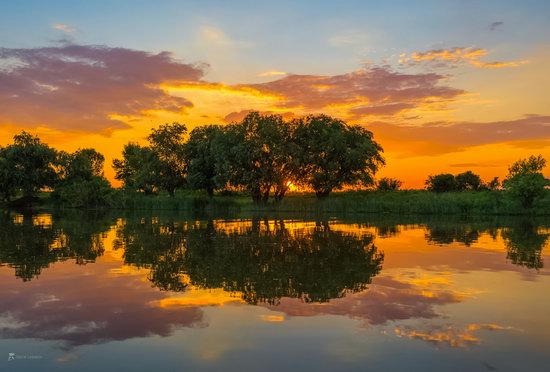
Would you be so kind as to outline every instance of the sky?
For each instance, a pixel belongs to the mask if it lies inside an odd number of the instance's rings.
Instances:
[[[54,147],[69,151],[92,146],[106,156],[106,176],[112,180],[111,160],[120,156],[123,145],[129,141],[143,142],[151,129],[165,122],[181,121],[190,129],[198,125],[227,123],[238,120],[251,110],[281,114],[287,118],[323,112],[370,129],[385,151],[386,165],[378,175],[402,179],[405,188],[422,188],[428,175],[445,172],[458,173],[471,169],[489,181],[493,176],[505,177],[508,165],[520,158],[539,153],[550,160],[550,1],[256,1],[73,1],[6,1],[0,4],[0,145],[8,144],[15,133],[26,129]]]

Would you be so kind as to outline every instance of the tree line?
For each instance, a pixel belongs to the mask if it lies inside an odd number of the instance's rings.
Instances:
[[[130,142],[124,146],[121,157],[113,160],[115,178],[121,181],[125,190],[151,195],[163,191],[172,196],[180,189],[204,190],[208,195],[229,190],[244,191],[257,203],[266,203],[270,198],[280,202],[292,185],[304,190],[312,190],[318,198],[324,198],[334,191],[346,188],[372,188],[382,191],[395,191],[401,187],[401,181],[390,178],[375,179],[376,172],[385,164],[382,147],[375,141],[371,132],[366,129],[323,114],[284,120],[281,115],[251,112],[239,122],[223,125],[198,126],[188,133],[187,127],[181,123],[163,124],[148,135],[146,145]],[[40,190],[51,190],[54,199],[71,206],[105,205],[114,192],[103,172],[105,157],[93,148],[80,149],[72,153],[55,150],[30,133],[22,132],[14,136],[13,143],[0,148],[0,197],[6,202],[19,195],[26,200],[32,200]],[[430,176],[426,181],[426,189],[435,192],[497,190],[506,189],[528,209],[543,195],[550,182],[541,173],[547,162],[539,155],[520,160],[510,167],[508,177],[501,183],[497,177],[486,184],[470,170],[459,174],[441,174]]]
[[[147,138],[148,144],[129,143],[124,146],[121,158],[114,159],[115,178],[123,183],[124,189],[149,194],[165,191],[171,196],[179,189],[205,190],[211,197],[216,191],[229,190],[245,191],[256,202],[267,202],[270,198],[281,200],[292,185],[313,190],[319,198],[327,197],[332,191],[348,187],[367,187],[373,185],[376,172],[384,163],[381,146],[374,140],[371,132],[363,128],[326,115],[316,115],[286,120],[279,115],[263,115],[257,112],[251,112],[239,122],[223,125],[200,126],[187,133],[186,125],[178,123],[165,124],[151,131]],[[104,156],[93,149],[81,149],[71,154],[55,150],[27,132],[15,135],[13,144],[0,149],[0,182],[2,198],[8,201],[19,193],[30,199],[40,190],[51,189],[54,197],[67,201],[81,200],[83,204],[95,204],[110,191],[110,186],[103,174]]]

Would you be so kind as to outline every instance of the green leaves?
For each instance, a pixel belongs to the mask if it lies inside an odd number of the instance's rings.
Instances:
[[[546,179],[542,173],[547,161],[540,155],[537,156],[531,156],[526,159],[520,159],[509,167],[509,173],[503,184],[504,188],[510,192],[521,203],[524,208],[532,208],[536,200],[543,196],[547,192],[546,187],[550,185],[550,180]]]

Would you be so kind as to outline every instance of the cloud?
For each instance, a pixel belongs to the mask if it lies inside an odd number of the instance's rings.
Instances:
[[[141,115],[148,110],[162,110],[174,112],[180,112],[193,105],[187,99],[168,95],[159,85],[168,82],[199,81],[204,73],[205,65],[187,64],[177,60],[168,51],[155,54],[131,49],[84,45],[67,44],[57,47],[21,49],[0,48],[0,65],[5,61],[18,61],[9,69],[0,70],[0,124],[15,124],[25,127],[47,126],[54,129],[93,132],[99,132],[125,128],[129,125],[120,120],[114,119],[114,115]]]
[[[527,61],[496,61],[490,62],[480,61],[479,59],[488,55],[488,51],[482,48],[462,47],[455,47],[448,49],[435,49],[422,52],[414,52],[410,55],[404,54],[400,55],[399,63],[403,65],[413,66],[421,64],[425,64],[431,67],[456,67],[462,65],[468,65],[480,68],[493,68],[516,67],[527,63]]]
[[[369,35],[363,32],[359,31],[346,31],[332,36],[328,39],[328,43],[332,46],[337,47],[351,46],[360,45],[358,46],[364,45],[369,41]]]
[[[77,29],[69,25],[60,23],[57,23],[52,26],[53,29],[58,30],[64,32],[68,34],[72,34],[76,32],[77,30]]]
[[[225,123],[239,122],[240,121],[247,115],[251,112],[254,111],[258,111],[256,110],[242,110],[237,112],[233,112],[225,116],[223,119]],[[290,112],[282,112],[264,111],[260,111],[261,114],[268,115],[277,114],[281,115],[284,119],[290,119],[296,116],[294,113]]]
[[[505,23],[500,21],[496,21],[492,23],[491,23],[489,28],[490,30],[491,31],[497,30],[496,29],[504,24]]]
[[[465,347],[473,345],[477,345],[481,343],[480,339],[475,333],[481,330],[490,331],[498,331],[512,329],[509,327],[491,323],[481,324],[474,323],[468,325],[463,329],[458,329],[449,325],[429,325],[426,330],[417,330],[410,326],[395,327],[394,333],[399,337],[404,337],[421,340],[436,346],[459,347]]]
[[[445,80],[446,76],[434,73],[405,74],[393,71],[388,67],[366,67],[347,74],[329,76],[315,75],[290,75],[274,81],[256,84],[235,86],[252,88],[266,94],[280,96],[279,107],[290,108],[307,111],[316,111],[331,107],[339,106],[351,116],[381,114],[389,114],[420,106],[424,101],[449,102],[465,92],[461,90],[439,84]]]
[[[394,148],[398,152],[410,155],[431,155],[461,151],[469,147],[490,144],[512,142],[517,144],[525,142],[530,144],[534,141],[539,141],[543,139],[550,139],[550,116],[538,115],[528,115],[516,120],[488,122],[433,122],[418,126],[406,125],[397,125],[385,122],[378,122],[367,125],[369,129],[373,131],[378,140]],[[546,145],[547,141],[542,143]]]
[[[268,77],[277,76],[286,75],[289,73],[281,71],[272,70],[270,71],[266,71],[258,74],[257,76],[262,77]]]
[[[210,46],[221,48],[237,47],[244,48],[249,48],[253,46],[253,43],[245,41],[238,41],[233,39],[227,35],[224,31],[219,28],[212,26],[205,25],[207,26],[202,26],[199,30],[199,38],[200,42]]]

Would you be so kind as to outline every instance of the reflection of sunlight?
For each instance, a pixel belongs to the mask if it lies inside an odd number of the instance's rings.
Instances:
[[[33,225],[36,226],[48,227],[49,229],[52,225],[52,216],[49,214],[40,214],[32,217]]]
[[[206,290],[190,287],[185,293],[164,298],[158,301],[158,305],[162,308],[194,306],[222,306],[229,303],[244,303],[241,298],[219,289]]]
[[[284,316],[282,315],[260,315],[260,319],[263,321],[268,322],[282,322],[286,320]]]

